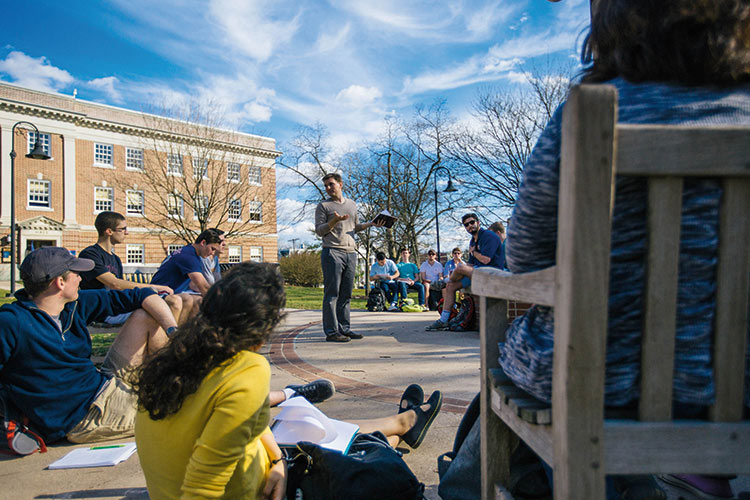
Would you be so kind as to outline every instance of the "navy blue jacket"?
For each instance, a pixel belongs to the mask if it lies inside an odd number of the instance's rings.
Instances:
[[[138,309],[145,298],[155,293],[151,288],[138,288],[129,290],[80,290],[78,299],[65,305],[59,316],[62,332],[52,318],[34,304],[23,289],[15,294],[17,302],[0,306],[0,384],[6,392],[13,406],[30,419],[31,425],[50,441],[60,439],[84,418],[97,393],[107,379],[93,364],[90,358],[92,349],[91,338],[86,326],[91,322]]]

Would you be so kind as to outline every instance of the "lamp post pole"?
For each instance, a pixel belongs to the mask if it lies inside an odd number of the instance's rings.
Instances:
[[[16,285],[15,279],[16,263],[16,234],[15,211],[15,159],[17,155],[15,151],[15,130],[18,125],[24,124],[33,128],[36,134],[36,138],[34,146],[30,152],[24,156],[28,157],[26,158],[48,160],[50,156],[46,154],[40,141],[40,136],[38,128],[32,123],[25,121],[19,121],[13,125],[11,136],[11,150],[10,154],[11,162],[11,177],[10,188],[11,192],[10,201],[10,239],[11,255],[10,278],[10,293],[11,297],[15,293]]]
[[[439,166],[433,171],[434,193],[435,216],[437,247],[437,259],[439,263],[441,254],[440,247],[439,222],[438,197],[437,182],[436,180],[438,172],[442,170],[446,172],[448,176],[448,184],[444,192],[449,192],[447,193],[458,191],[452,184],[452,177],[449,169],[443,166]],[[434,162],[433,167],[438,163],[439,162]]]

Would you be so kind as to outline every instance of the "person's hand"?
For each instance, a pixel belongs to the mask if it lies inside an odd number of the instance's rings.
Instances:
[[[155,291],[160,294],[164,294],[171,295],[174,293],[172,288],[162,285],[149,285],[149,287],[153,289]]]
[[[285,460],[282,460],[271,466],[267,476],[263,492],[263,500],[283,500],[286,492],[287,472],[287,468]]]
[[[349,214],[339,215],[337,211],[336,213],[334,210],[334,219],[336,222],[336,223],[347,220],[350,218]]]
[[[377,227],[381,227],[385,226],[386,222],[384,219],[382,219],[375,222],[371,222],[371,227],[373,226]]]

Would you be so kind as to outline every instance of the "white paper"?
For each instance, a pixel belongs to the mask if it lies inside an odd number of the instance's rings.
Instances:
[[[131,442],[114,445],[101,445],[74,449],[63,457],[49,465],[48,469],[82,468],[93,467],[113,466],[129,458],[136,450],[136,444]]]
[[[283,410],[276,416],[272,431],[278,444],[288,446],[292,446],[301,441],[309,441],[330,449],[346,452],[350,444],[351,440],[358,430],[357,425],[329,418],[318,409],[302,397],[295,397],[285,401],[279,405]]]

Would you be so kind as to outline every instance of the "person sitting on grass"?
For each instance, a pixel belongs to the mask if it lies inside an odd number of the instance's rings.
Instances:
[[[386,295],[386,300],[390,305],[387,311],[397,311],[398,307],[396,302],[398,297],[398,285],[394,280],[400,276],[398,269],[394,262],[386,257],[384,252],[380,251],[376,253],[376,262],[371,266],[370,277],[373,280],[377,280],[379,285]]]
[[[408,295],[408,290],[412,289],[417,291],[418,297],[418,304],[424,311],[428,310],[425,300],[425,286],[419,280],[419,269],[416,264],[410,262],[410,251],[403,247],[399,252],[401,257],[397,267],[400,275],[397,281],[400,296],[404,301]]]
[[[139,410],[136,420],[136,442],[150,497],[155,500],[191,497],[211,497],[279,500],[284,497],[287,471],[281,452],[269,428],[269,363],[258,352],[282,318],[286,300],[283,279],[276,264],[246,262],[237,265],[209,290],[205,296],[198,314],[176,332],[169,345],[141,366],[136,377]],[[414,448],[421,444],[442,403],[442,394],[436,390],[424,404],[422,389],[411,385],[404,394],[399,413],[383,418],[355,422],[362,432],[382,431],[392,444],[401,439]]]

